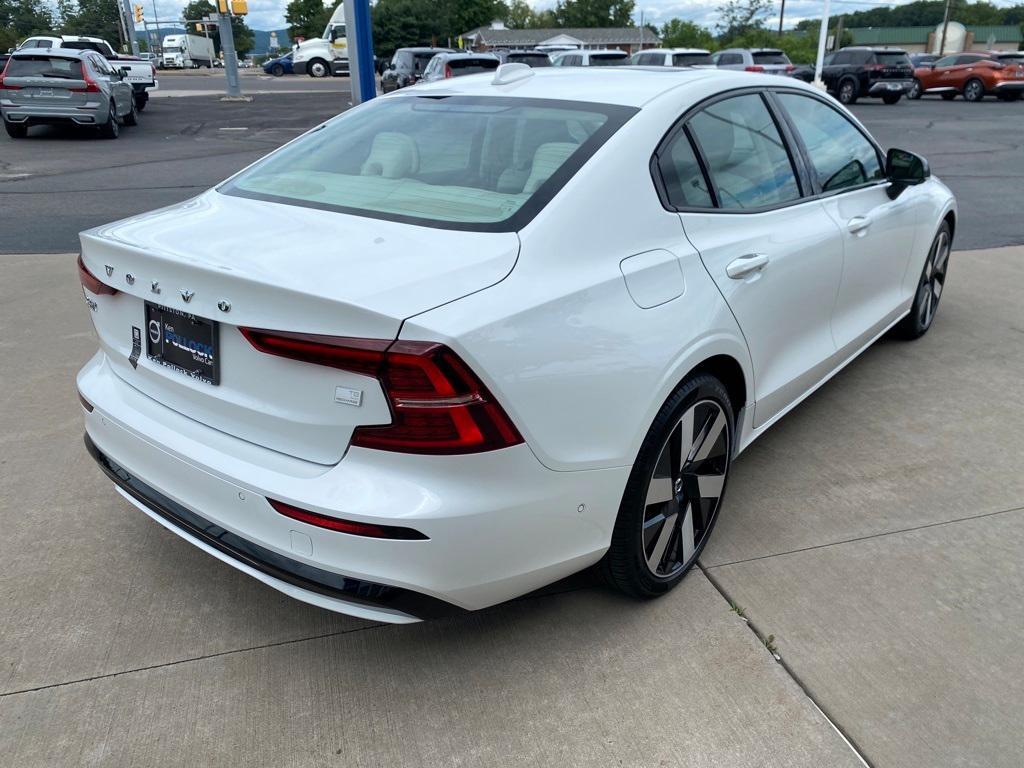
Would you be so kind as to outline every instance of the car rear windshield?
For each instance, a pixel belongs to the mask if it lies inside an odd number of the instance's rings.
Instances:
[[[110,51],[106,46],[101,44],[87,41],[63,41],[60,47],[69,49],[82,50],[91,50],[97,52],[106,57]]]
[[[629,63],[629,57],[624,52],[620,54],[615,53],[603,54],[592,54],[589,58],[590,66],[609,66],[627,64]]]
[[[678,53],[673,55],[672,60],[673,66],[711,65],[712,61],[710,53]]]
[[[496,58],[488,58],[470,59],[465,58],[457,59],[452,59],[447,62],[447,66],[451,69],[454,76],[473,74],[496,69],[500,63]]]
[[[431,52],[427,52],[425,53],[416,53],[412,55],[412,59],[413,71],[417,73],[422,73],[426,68],[430,61],[437,53]]]
[[[515,231],[533,217],[586,161],[637,110],[621,106],[540,99],[427,95],[381,98],[343,114],[283,148],[219,188],[223,193],[256,199],[445,228],[484,231]]]
[[[876,62],[887,67],[895,67],[899,66],[910,67],[911,65],[908,55],[902,52],[884,52],[876,51],[874,54]]]
[[[508,56],[509,63],[524,63],[531,67],[545,67],[552,66],[550,58],[545,54],[540,53],[534,54],[517,54],[513,53]]]
[[[753,61],[759,65],[787,65],[791,63],[786,54],[781,51],[756,51],[752,53]]]
[[[82,76],[81,61],[77,59],[72,59],[50,56],[19,56],[11,57],[7,66],[6,76],[11,78],[24,77],[41,77],[80,80]]]

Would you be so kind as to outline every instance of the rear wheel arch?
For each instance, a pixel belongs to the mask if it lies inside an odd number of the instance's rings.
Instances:
[[[676,389],[692,377],[702,374],[708,374],[713,376],[721,382],[727,391],[734,414],[738,415],[746,404],[748,389],[744,369],[736,358],[727,354],[718,354],[704,360],[686,373],[681,379]]]
[[[942,219],[948,224],[950,231],[950,239],[955,242],[956,222],[956,215],[954,211],[950,209]]]

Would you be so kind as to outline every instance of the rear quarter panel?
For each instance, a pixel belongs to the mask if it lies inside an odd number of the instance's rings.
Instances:
[[[697,254],[685,239],[678,216],[662,208],[649,173],[649,157],[666,129],[688,104],[667,101],[644,109],[605,144],[520,235],[523,245],[517,266],[504,281],[481,292],[407,320],[401,338],[440,340],[450,345],[473,367],[504,406],[541,462],[555,471],[631,465],[655,414],[688,371],[712,355],[727,354],[738,360],[749,378],[749,356],[736,323]],[[655,249],[667,249],[677,256],[685,289],[680,297],[643,310],[629,296],[619,263],[628,256]]]

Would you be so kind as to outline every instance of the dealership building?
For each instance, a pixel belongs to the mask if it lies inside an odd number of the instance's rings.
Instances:
[[[497,21],[488,26],[477,28],[461,35],[464,47],[477,51],[555,47],[573,47],[583,49],[618,49],[631,53],[643,49],[659,47],[661,40],[655,33],[646,27],[594,28],[558,28],[512,29]]]
[[[942,47],[943,26],[885,27],[851,28],[847,30],[852,36],[854,46],[891,46],[913,53],[955,53],[971,51],[1006,50],[1014,51],[1019,50],[1023,37],[1020,25],[992,26],[968,26],[950,21],[946,30],[945,43]]]

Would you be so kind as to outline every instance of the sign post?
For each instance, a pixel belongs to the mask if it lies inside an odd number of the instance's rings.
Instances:
[[[825,86],[822,80],[822,70],[828,32],[830,3],[829,0],[824,0],[824,5],[819,37],[814,79],[813,84],[820,89],[825,90]]]
[[[354,105],[370,100],[376,96],[376,76],[373,59],[372,35],[369,4],[368,0],[345,0],[345,15],[349,71],[352,85],[352,101]]]

